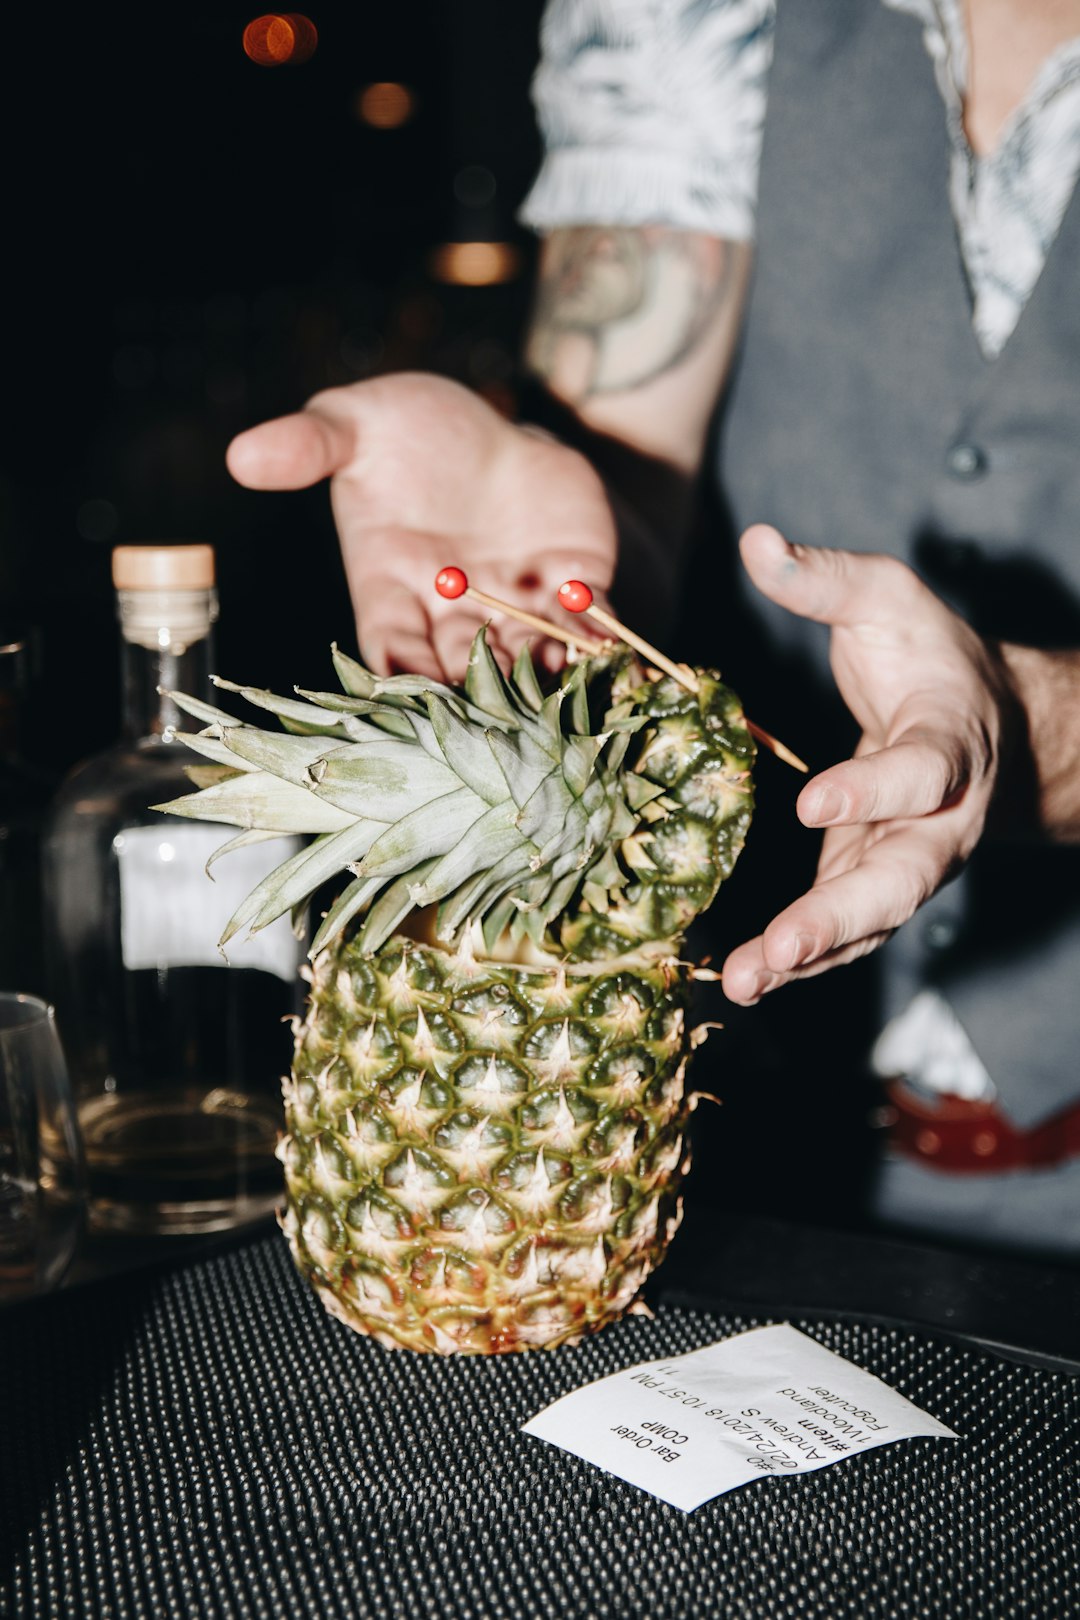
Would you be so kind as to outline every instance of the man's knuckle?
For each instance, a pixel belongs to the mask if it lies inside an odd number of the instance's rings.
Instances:
[[[935,807],[944,806],[961,790],[966,779],[966,768],[963,748],[954,741],[936,746],[928,755],[927,774]]]
[[[896,859],[879,877],[883,899],[887,895],[887,903],[881,906],[882,920],[894,927],[900,926],[910,918],[930,896],[939,884],[935,875],[921,862]]]

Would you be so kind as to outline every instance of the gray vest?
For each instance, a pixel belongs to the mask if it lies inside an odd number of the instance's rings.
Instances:
[[[803,543],[898,554],[985,633],[1035,645],[1080,645],[1080,192],[1074,196],[1041,276],[1014,332],[997,360],[984,360],[972,331],[970,301],[948,199],[945,113],[917,22],[872,0],[780,0],[761,175],[756,268],[742,350],[721,422],[720,475],[734,533],[761,519]],[[1031,1125],[1080,1096],[1080,851],[983,847],[968,869],[880,953],[874,1021],[882,1022],[928,983],[947,995],[996,1084],[1002,1108],[1020,1125]],[[826,633],[748,596],[743,608],[756,626],[751,656],[763,672],[741,683],[751,712],[820,768],[851,748],[852,732],[831,691]]]

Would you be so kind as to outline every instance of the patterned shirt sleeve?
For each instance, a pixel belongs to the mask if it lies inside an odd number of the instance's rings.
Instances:
[[[540,173],[520,212],[521,221],[539,231],[571,225],[662,225],[734,239],[752,240],[761,139],[772,50],[775,0],[548,0],[541,31],[542,57],[532,88],[547,152]]]

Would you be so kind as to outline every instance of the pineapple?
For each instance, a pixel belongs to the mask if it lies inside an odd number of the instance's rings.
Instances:
[[[283,723],[271,733],[178,693],[177,702],[205,726],[182,739],[211,762],[189,771],[199,791],[157,808],[242,828],[220,852],[286,831],[314,835],[310,844],[264,880],[233,917],[222,941],[305,906],[334,874],[350,873],[312,941],[311,993],[285,1092],[287,1132],[280,1145],[288,1198],[283,1223],[296,1263],[335,1316],[386,1345],[438,1352],[491,1353],[574,1342],[622,1313],[662,1256],[679,1219],[686,1150],[689,965],[679,959],[680,937],[733,867],[750,819],[753,744],[736,697],[706,670],[695,694],[614,652],[578,662],[545,697],[526,651],[505,679],[479,632],[462,691],[408,674],[379,679],[334,648],[341,693],[301,692],[291,699],[218,681]]]

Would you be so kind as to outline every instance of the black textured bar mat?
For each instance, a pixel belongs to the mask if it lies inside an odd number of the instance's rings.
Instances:
[[[796,1319],[795,1326],[879,1377],[958,1431],[961,1441],[919,1439],[869,1452],[802,1478],[761,1480],[686,1515],[517,1430],[522,1422],[559,1395],[634,1362],[683,1353],[766,1320],[664,1307],[655,1321],[630,1318],[570,1351],[456,1360],[385,1351],[332,1320],[296,1276],[276,1233],[170,1271],[139,1274],[64,1293],[0,1317],[0,1496],[4,1512],[3,1614],[18,1617],[106,1616],[109,1620],[424,1617],[505,1620],[623,1617],[866,1620],[1077,1616],[1080,1580],[1080,1379],[895,1326]]]

